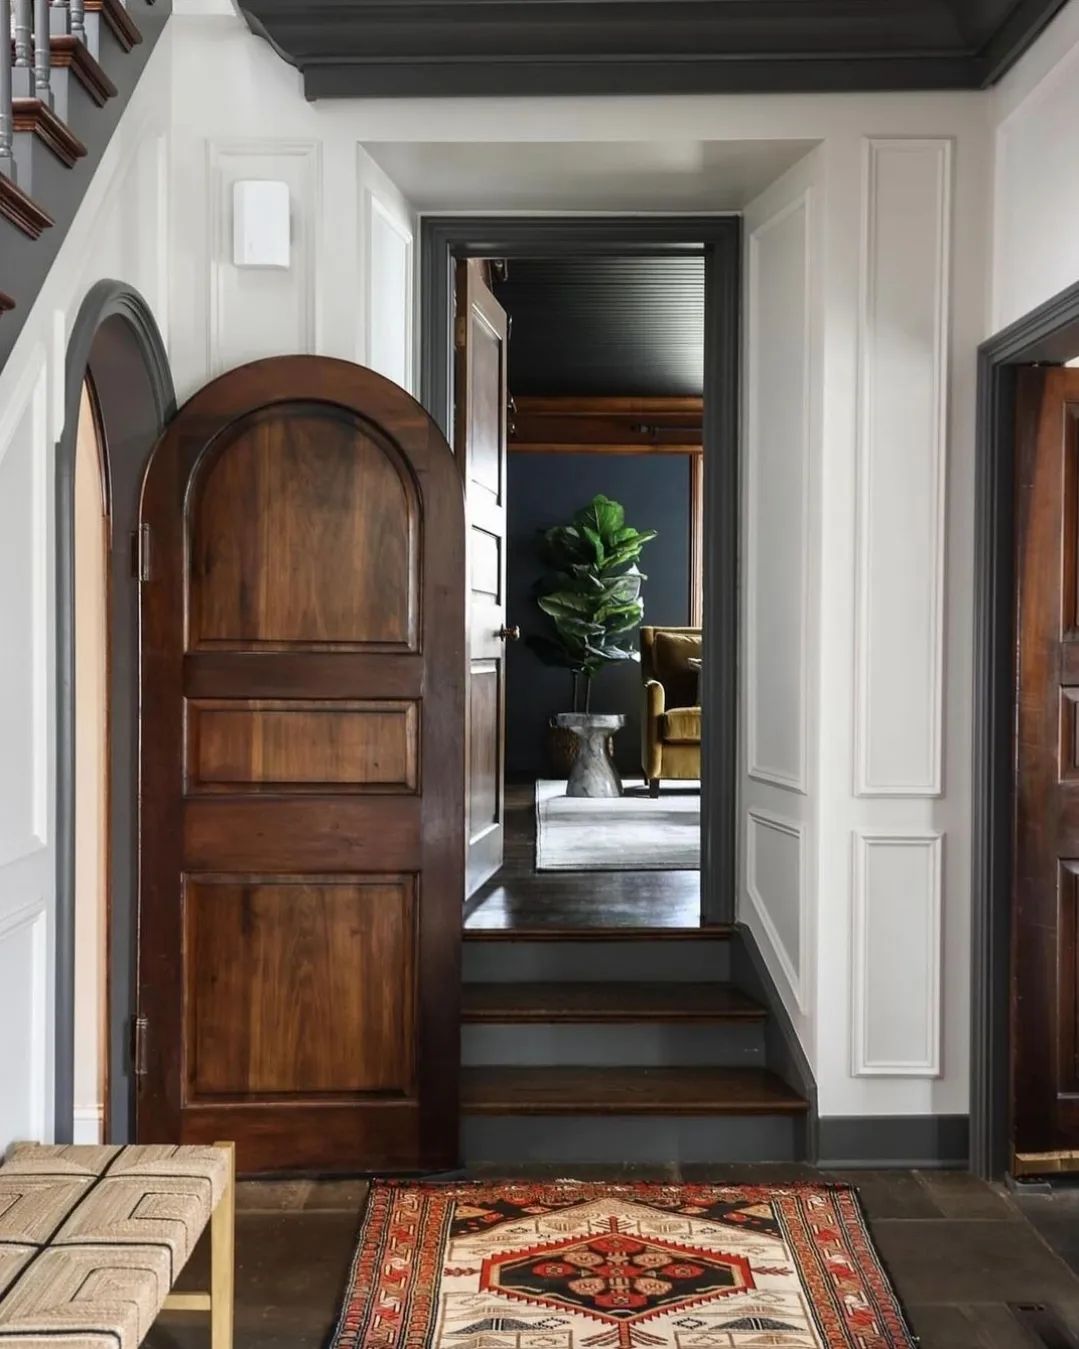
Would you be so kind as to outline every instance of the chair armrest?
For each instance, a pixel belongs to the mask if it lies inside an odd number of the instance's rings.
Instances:
[[[647,717],[652,718],[662,715],[665,710],[665,688],[658,680],[650,680],[644,683],[645,711]]]

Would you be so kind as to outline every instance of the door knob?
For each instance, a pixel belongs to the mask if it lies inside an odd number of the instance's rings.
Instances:
[[[503,626],[497,631],[496,635],[504,641],[518,641],[521,635],[519,626],[515,625],[511,626]]]

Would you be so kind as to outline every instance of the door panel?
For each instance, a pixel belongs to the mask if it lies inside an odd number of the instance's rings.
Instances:
[[[381,377],[344,362],[293,356],[257,362],[214,381],[183,409],[154,452],[144,491],[143,520],[150,532],[150,576],[142,585],[143,693],[139,1012],[148,1025],[137,1109],[140,1141],[236,1139],[241,1170],[437,1168],[456,1165],[460,907],[464,891],[465,531],[460,477],[444,439],[413,399]]]
[[[458,262],[457,286],[455,447],[465,484],[468,540],[470,682],[468,744],[468,894],[502,866],[504,842],[503,811],[505,712],[505,573],[507,405],[507,318],[485,281],[481,261]]]
[[[1019,372],[1017,439],[1017,563],[1018,675],[1015,843],[1012,1090],[1015,1170],[1045,1170],[1048,1154],[1066,1154],[1051,1159],[1050,1169],[1079,1167],[1079,946],[1076,939],[1079,899],[1079,762],[1076,713],[1079,687],[1079,370],[1038,368]]]

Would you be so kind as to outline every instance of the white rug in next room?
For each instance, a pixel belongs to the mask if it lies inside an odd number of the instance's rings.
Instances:
[[[541,780],[536,782],[537,845],[536,870],[698,870],[700,866],[700,782],[690,781],[665,784],[658,799],[651,798],[642,780],[627,780],[623,797],[595,799],[565,796],[566,781]]]

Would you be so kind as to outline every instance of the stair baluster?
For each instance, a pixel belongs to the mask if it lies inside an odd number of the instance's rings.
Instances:
[[[28,69],[32,62],[32,9],[31,0],[15,0],[14,9],[14,21],[11,31],[13,42],[13,62],[15,70]]]
[[[4,40],[0,41],[0,172],[14,180],[12,90],[12,57],[10,36],[12,19],[10,0],[0,0],[0,33]]]
[[[86,40],[85,19],[85,5],[84,0],[70,0],[70,34],[85,44]]]
[[[33,0],[34,52],[34,88],[36,96],[51,107],[53,102],[51,83],[51,58],[49,0]]]

